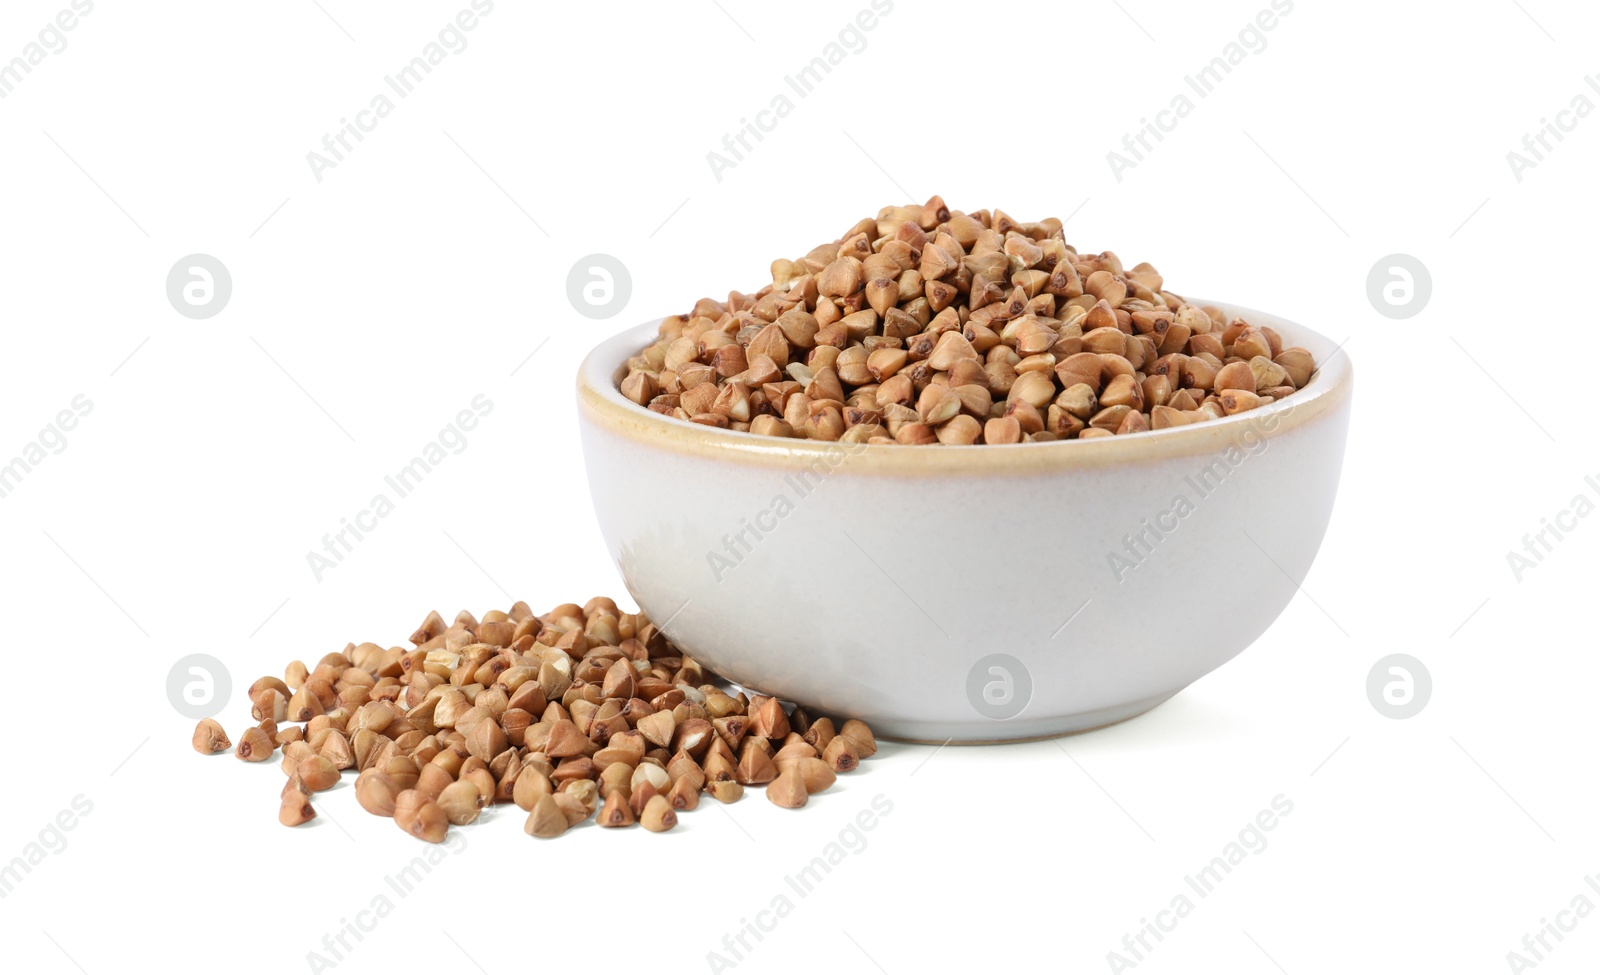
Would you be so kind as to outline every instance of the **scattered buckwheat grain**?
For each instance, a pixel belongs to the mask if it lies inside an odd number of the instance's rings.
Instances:
[[[534,837],[551,838],[593,817],[604,827],[671,831],[704,791],[721,802],[737,801],[746,786],[766,785],[775,804],[798,807],[875,748],[870,730],[854,719],[840,726],[766,696],[731,693],[678,648],[642,613],[627,613],[604,596],[535,616],[525,602],[478,618],[463,610],[450,622],[431,612],[410,638],[413,649],[354,643],[308,667],[298,660],[287,665],[283,679],[264,677],[251,687],[252,713],[260,723],[243,730],[235,754],[256,763],[283,749],[279,821],[293,827],[316,816],[309,797],[333,787],[347,770],[356,773],[354,792],[359,806],[427,842],[443,842],[451,828],[471,824],[491,805],[513,803],[528,813],[523,830]],[[195,729],[194,748],[208,755],[231,747],[223,728],[208,718]]]

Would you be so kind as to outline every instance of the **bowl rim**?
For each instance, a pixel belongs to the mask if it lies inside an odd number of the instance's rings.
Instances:
[[[619,384],[627,359],[654,340],[662,315],[599,341],[582,362],[576,376],[581,418],[652,447],[702,456],[784,467],[807,467],[819,462],[835,465],[841,452],[851,455],[851,471],[914,475],[946,474],[1034,473],[1103,467],[1217,453],[1248,442],[1247,434],[1271,438],[1316,419],[1348,401],[1353,390],[1353,367],[1343,344],[1292,320],[1231,303],[1191,296],[1189,303],[1219,307],[1228,315],[1277,329],[1287,346],[1301,346],[1310,351],[1318,365],[1309,383],[1294,395],[1248,412],[1200,423],[1122,436],[1042,443],[951,445],[854,444],[767,436],[691,423],[651,411],[621,396]]]

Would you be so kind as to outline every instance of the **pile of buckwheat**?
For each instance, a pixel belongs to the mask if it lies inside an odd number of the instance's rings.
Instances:
[[[952,212],[937,195],[922,206],[889,206],[800,258],[771,263],[772,282],[750,295],[732,291],[725,302],[703,297],[688,314],[663,319],[658,340],[630,359],[620,389],[628,399],[655,412],[701,424],[767,435],[860,443],[1001,444],[1101,437],[1168,428],[1237,414],[1290,395],[1308,382],[1316,365],[1307,349],[1283,346],[1279,334],[1166,292],[1161,274],[1146,262],[1128,270],[1114,253],[1081,254],[1065,241],[1057,218],[1022,224],[1001,211]]]
[[[423,840],[442,843],[451,825],[469,825],[492,803],[514,803],[528,814],[524,829],[530,836],[553,837],[597,814],[599,826],[670,830],[681,812],[696,808],[702,791],[723,803],[737,801],[747,785],[765,785],[767,798],[781,807],[797,808],[877,750],[873,732],[859,720],[834,723],[766,696],[726,693],[696,662],[676,649],[643,613],[622,613],[612,600],[599,596],[581,607],[570,602],[536,617],[525,602],[477,618],[463,610],[450,625],[433,611],[410,638],[415,650],[364,643],[324,657],[312,669],[295,660],[281,678],[263,677],[249,688],[254,720],[234,746],[217,720],[206,718],[196,727],[192,746],[204,755],[233,749],[242,761],[265,762],[282,747],[281,824],[294,827],[316,816],[310,797],[337,784],[345,770],[357,770],[353,792],[363,808]]]

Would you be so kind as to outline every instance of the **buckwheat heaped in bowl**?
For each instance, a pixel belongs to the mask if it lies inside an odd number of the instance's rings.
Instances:
[[[658,340],[629,359],[620,390],[632,402],[677,419],[764,435],[862,443],[971,445],[1095,438],[1175,427],[1244,412],[1293,394],[1310,380],[1316,365],[1307,349],[1283,346],[1276,331],[1189,302],[1164,288],[1162,276],[1147,262],[1128,269],[1114,253],[1082,254],[1064,240],[1059,219],[1020,223],[1001,211],[952,212],[937,195],[924,205],[887,207],[797,259],[772,262],[772,281],[752,294],[730,292],[725,302],[703,297],[689,313],[663,319]]]

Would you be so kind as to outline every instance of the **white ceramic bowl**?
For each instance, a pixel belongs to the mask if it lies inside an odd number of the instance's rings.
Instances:
[[[851,446],[719,430],[655,414],[624,399],[616,388],[628,358],[655,338],[658,318],[597,345],[577,377],[581,431],[598,523],[630,594],[671,639],[708,667],[741,684],[803,704],[817,713],[860,717],[886,737],[936,742],[1017,740],[1091,729],[1146,712],[1251,645],[1283,610],[1313,561],[1329,519],[1340,476],[1353,384],[1349,359],[1327,337],[1273,315],[1195,298],[1279,331],[1285,343],[1310,349],[1320,368],[1302,391],[1251,413],[1179,428],[1088,441],[996,446]]]

